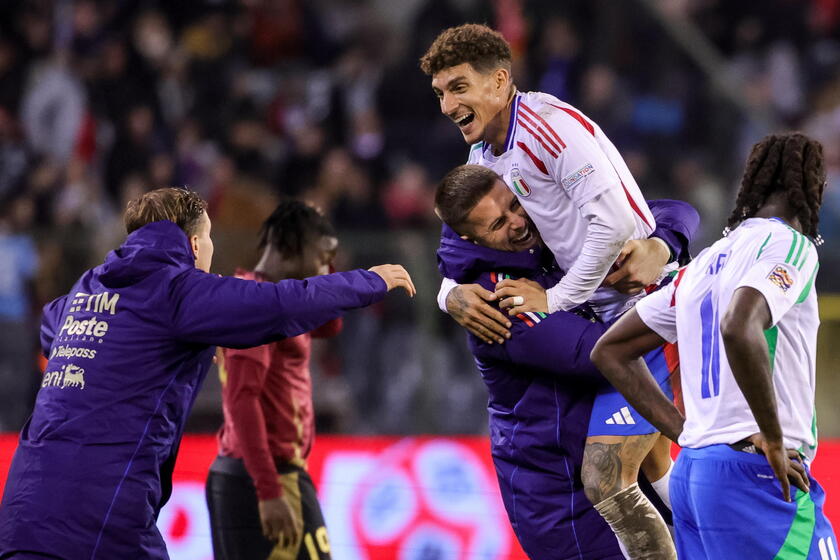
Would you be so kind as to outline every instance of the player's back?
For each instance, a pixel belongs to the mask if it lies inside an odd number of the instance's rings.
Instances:
[[[634,219],[634,229],[631,239],[646,239],[655,228],[655,221],[639,188],[617,149],[597,125],[572,106],[548,94],[538,92],[516,93],[512,106],[510,125],[504,153],[494,154],[491,146],[480,143],[472,146],[468,162],[487,167],[497,172],[519,199],[562,269],[569,270],[577,259],[586,239],[590,219],[581,210],[582,206],[611,189],[620,189],[621,200],[627,203]],[[610,288],[599,288],[589,301],[607,320],[628,308],[630,298]]]
[[[781,423],[786,445],[812,455],[816,444],[814,408],[816,336],[819,323],[816,295],[813,285],[818,267],[817,251],[807,238],[778,219],[751,218],[704,251],[678,275],[674,296],[684,398],[687,418],[680,444],[687,447],[699,447],[719,443],[733,443],[759,431],[754,419],[729,367],[719,327],[736,289],[749,286],[763,293],[771,312],[773,326],[765,331]]]

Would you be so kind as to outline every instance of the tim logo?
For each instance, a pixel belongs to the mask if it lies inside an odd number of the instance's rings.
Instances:
[[[770,273],[767,278],[774,284],[780,288],[783,292],[787,292],[792,286],[794,282],[788,271],[784,266],[778,265]]]

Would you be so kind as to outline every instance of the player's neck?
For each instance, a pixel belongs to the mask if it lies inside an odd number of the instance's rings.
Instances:
[[[798,217],[785,202],[771,199],[761,206],[754,216],[761,218],[778,218],[782,220],[797,231],[802,232],[802,226]]]
[[[487,128],[485,136],[485,143],[489,144],[494,155],[497,156],[503,153],[510,126],[510,118],[516,93],[516,87],[511,84],[511,90],[505,106],[496,116]]]

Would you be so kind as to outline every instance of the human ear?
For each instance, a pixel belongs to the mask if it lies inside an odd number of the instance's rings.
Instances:
[[[197,260],[198,259],[199,251],[198,235],[194,235],[190,237],[190,242],[192,250],[194,254],[194,258]]]

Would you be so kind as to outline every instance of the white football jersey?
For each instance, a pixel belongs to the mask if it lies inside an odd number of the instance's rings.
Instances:
[[[778,219],[751,218],[745,221],[726,237],[719,240],[679,271],[673,283],[640,301],[636,306],[639,316],[653,330],[670,342],[678,341],[686,420],[679,444],[690,448],[733,443],[760,431],[729,366],[720,332],[720,323],[736,289],[747,286],[758,290],[766,300],[772,316],[772,327],[765,332],[785,447],[798,449],[811,459],[815,453],[817,441],[814,401],[815,393],[816,346],[819,317],[814,283],[819,266],[817,252],[810,240]]]
[[[468,163],[485,166],[499,174],[519,199],[562,269],[569,270],[578,257],[584,244],[589,223],[580,208],[611,188],[621,192],[621,200],[628,200],[636,225],[632,239],[645,239],[655,228],[655,221],[639,188],[618,151],[598,126],[570,105],[548,94],[536,92],[518,92],[513,102],[510,122],[504,152],[497,156],[492,153],[492,148],[482,142],[472,146]],[[604,318],[611,318],[629,307],[629,297],[609,288],[599,288],[590,299],[590,303]]]

